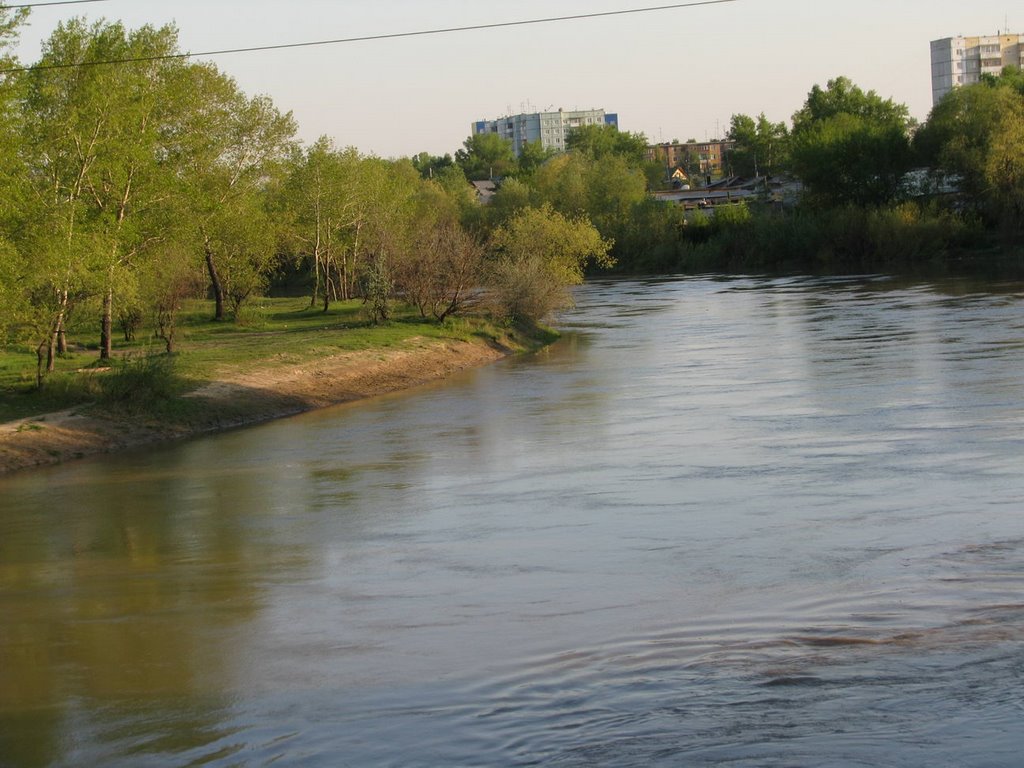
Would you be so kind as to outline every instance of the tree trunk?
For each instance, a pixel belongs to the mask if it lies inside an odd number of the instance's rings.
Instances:
[[[351,297],[348,285],[348,253],[347,248],[342,248],[341,266],[340,273],[341,296],[342,300],[347,300]]]
[[[217,271],[212,250],[208,241],[204,244],[205,258],[215,302],[215,313],[214,320],[220,321],[224,319],[225,292]]]
[[[66,353],[65,325],[68,297],[67,291],[58,292],[60,299],[60,308],[58,312],[49,336],[48,345],[46,372],[53,372],[55,363],[56,354],[62,354]]]
[[[314,307],[318,303],[320,284],[320,267],[321,259],[319,249],[319,244],[314,249],[314,281],[311,298],[310,307]]]
[[[113,290],[111,286],[107,291],[103,299],[101,323],[100,360],[107,360],[111,359],[112,353],[112,316]]]
[[[48,373],[52,373],[55,368],[56,346],[57,334],[55,331],[51,331],[47,340],[46,371]]]
[[[43,384],[45,352],[43,351],[49,346],[49,337],[41,342],[37,347],[36,353],[37,355],[37,389],[41,389]]]
[[[330,277],[329,273],[325,270],[324,300],[323,303],[323,312],[327,314],[330,303],[333,293],[335,300],[337,297],[337,293],[334,289],[334,278]]]
[[[66,325],[66,321],[68,309],[68,293],[66,290],[61,292],[61,309],[59,318],[56,326],[57,340],[57,353],[62,356],[67,354]]]

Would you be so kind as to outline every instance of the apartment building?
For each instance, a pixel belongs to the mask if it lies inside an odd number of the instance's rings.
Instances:
[[[521,152],[526,143],[540,141],[544,149],[564,150],[568,134],[574,129],[589,125],[607,125],[618,126],[618,116],[614,113],[607,113],[602,109],[575,111],[567,111],[560,109],[555,112],[524,113],[500,118],[496,120],[484,120],[473,123],[471,128],[472,134],[494,133],[511,142],[517,157]]]
[[[999,34],[990,36],[952,37],[931,41],[931,52],[933,105],[938,103],[952,88],[978,83],[982,74],[998,75],[1006,65],[1024,69],[1024,35],[1014,34]]]
[[[647,161],[657,162],[666,168],[667,173],[671,173],[674,168],[681,167],[687,170],[699,170],[701,175],[721,176],[723,172],[725,155],[736,145],[732,140],[713,140],[703,142],[663,143],[647,147]]]

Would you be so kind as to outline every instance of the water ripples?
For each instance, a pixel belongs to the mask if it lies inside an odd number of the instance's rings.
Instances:
[[[1015,766],[1024,747],[1024,474],[1024,321],[1020,285],[909,284],[873,275],[865,278],[739,278],[592,282],[581,289],[562,342],[534,357],[508,361],[454,384],[133,456],[48,470],[46,483],[4,481],[5,540],[0,541],[0,754],[32,754],[28,764],[138,766],[192,765],[527,766]]]

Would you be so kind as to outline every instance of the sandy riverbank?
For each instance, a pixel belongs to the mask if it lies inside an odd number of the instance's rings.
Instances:
[[[506,355],[505,351],[485,344],[451,340],[414,339],[401,347],[345,353],[295,367],[268,366],[238,374],[227,375],[188,396],[207,399],[212,416],[201,423],[185,426],[143,422],[121,418],[98,418],[75,409],[0,424],[0,475],[29,468],[55,464],[69,460],[251,424],[314,409],[397,391],[445,377],[457,371],[488,364]]]

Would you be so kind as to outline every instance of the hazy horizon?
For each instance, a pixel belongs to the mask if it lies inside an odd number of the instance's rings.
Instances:
[[[327,134],[338,144],[385,157],[453,153],[469,134],[471,122],[523,111],[602,108],[618,114],[620,129],[644,133],[651,142],[713,138],[725,134],[732,114],[765,114],[773,121],[788,121],[812,86],[843,74],[865,89],[906,104],[914,118],[925,120],[931,107],[929,41],[942,37],[1018,30],[1005,3],[907,0],[899,4],[865,0],[858,4],[822,2],[811,7],[796,0],[736,0],[722,4],[504,28],[208,57],[250,94],[268,94],[282,111],[292,111],[306,142]],[[178,0],[172,7],[148,0],[106,0],[94,3],[34,8],[16,51],[25,65],[38,60],[42,43],[61,20],[77,17],[123,21],[128,27],[176,22],[182,51],[203,51],[397,33],[650,7],[636,0],[522,0],[514,5],[458,0],[301,1],[283,5],[267,2]]]

